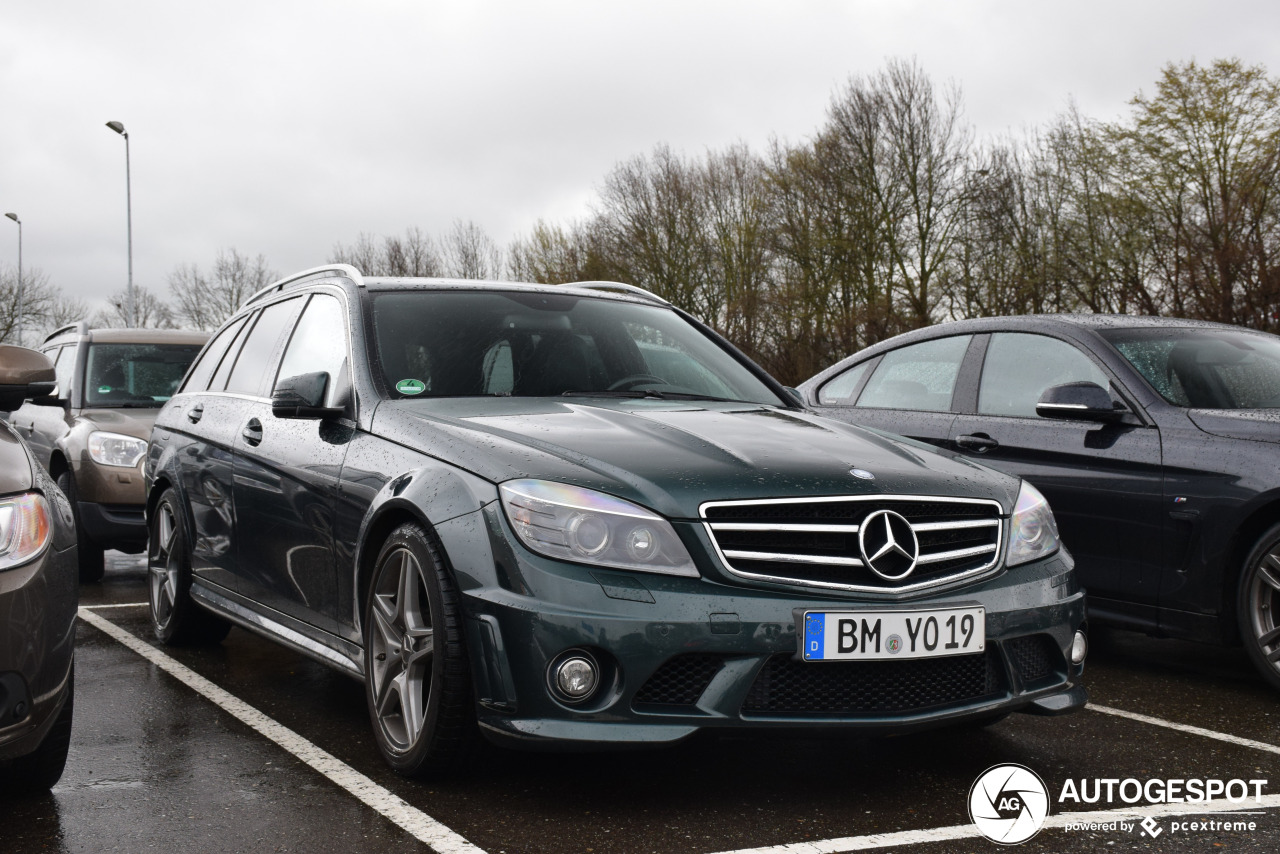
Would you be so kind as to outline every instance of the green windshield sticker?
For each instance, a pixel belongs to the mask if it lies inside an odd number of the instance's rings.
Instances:
[[[418,380],[414,379],[403,379],[396,383],[396,391],[405,395],[416,395],[422,393],[426,388],[425,384]]]
[[[102,385],[98,387],[97,392],[100,394],[106,394],[112,392],[112,387],[108,385]]]

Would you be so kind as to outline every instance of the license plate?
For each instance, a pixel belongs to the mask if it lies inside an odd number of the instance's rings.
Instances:
[[[942,609],[891,611],[807,611],[803,614],[801,638],[803,660],[810,661],[928,658],[969,654],[983,651],[985,643],[985,609],[980,606]]]

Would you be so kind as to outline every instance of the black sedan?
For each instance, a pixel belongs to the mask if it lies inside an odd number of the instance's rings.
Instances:
[[[967,455],[1034,483],[1049,500],[1089,595],[1090,617],[1157,635],[1224,643],[1242,642],[1264,678],[1280,688],[1280,507],[1280,338],[1231,326],[1161,318],[1062,315],[994,318],[944,324],[899,336],[857,353],[801,384],[807,402],[825,415],[903,435]]]

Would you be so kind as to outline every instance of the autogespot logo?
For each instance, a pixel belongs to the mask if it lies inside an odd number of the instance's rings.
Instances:
[[[1014,845],[1030,840],[1042,827],[1049,811],[1049,795],[1043,780],[1032,770],[1016,763],[992,766],[975,780],[969,795],[969,810],[971,819],[980,832],[988,839],[999,844]]]

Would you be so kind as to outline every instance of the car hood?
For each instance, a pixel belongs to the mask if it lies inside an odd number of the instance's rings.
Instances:
[[[445,459],[495,483],[525,477],[570,483],[614,494],[675,518],[697,518],[703,501],[829,495],[901,494],[997,499],[1007,513],[1017,495],[1018,482],[957,455],[941,454],[923,445],[801,412],[756,405],[646,400],[566,400],[538,398],[463,398],[382,402],[375,414],[374,433]],[[850,473],[855,468],[871,473],[875,479],[862,479]]]
[[[0,496],[32,489],[34,480],[30,457],[22,441],[7,424],[0,424]]]
[[[80,419],[88,422],[92,425],[92,429],[112,432],[148,440],[160,408],[93,408],[81,410]]]
[[[1280,409],[1225,410],[1219,409],[1191,409],[1186,412],[1191,421],[1201,430],[1209,434],[1231,438],[1280,443]]]

